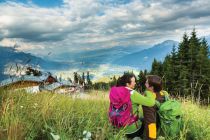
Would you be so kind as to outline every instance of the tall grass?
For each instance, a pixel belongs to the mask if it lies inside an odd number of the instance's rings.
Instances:
[[[201,106],[197,103],[195,102],[191,102],[189,98],[188,100],[186,100],[182,101],[183,116],[184,122],[184,129],[181,133],[182,138],[185,139],[194,140],[192,139],[201,140],[210,140],[210,106]]]
[[[22,91],[17,92],[11,91],[6,91],[0,90],[0,139],[3,140],[38,140],[42,139],[45,140],[50,139],[49,134],[57,135],[63,140],[76,140],[84,138],[83,131],[91,132],[92,136],[92,139],[96,139],[100,140],[107,139],[123,139],[123,131],[116,130],[109,125],[107,114],[109,104],[107,92],[101,91],[91,91],[87,95],[81,96],[73,96],[73,97],[62,95],[45,92],[40,93],[36,94],[29,94]],[[187,100],[182,102],[183,107],[184,119],[184,130],[180,134],[180,139],[194,139],[205,140],[210,139],[210,108],[206,107],[205,108],[198,105],[192,103]]]

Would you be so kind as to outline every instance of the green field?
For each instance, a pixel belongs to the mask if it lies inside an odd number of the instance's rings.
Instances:
[[[123,131],[119,131],[112,128],[109,123],[107,115],[109,103],[108,96],[108,92],[100,91],[91,91],[83,96],[69,96],[50,93],[45,92],[36,94],[30,94],[22,92],[6,91],[0,90],[0,140],[46,140],[60,137],[61,140],[79,140],[84,138],[83,132],[86,131],[90,132],[92,139],[96,139],[100,140],[107,139],[124,139]],[[182,99],[184,119],[184,128],[182,132],[180,132],[180,139],[183,140],[187,139],[191,140],[195,139],[200,140],[210,140],[210,107],[202,107],[186,99]],[[163,137],[158,139],[164,139]]]

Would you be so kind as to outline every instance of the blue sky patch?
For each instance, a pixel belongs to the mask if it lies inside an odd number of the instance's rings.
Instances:
[[[36,5],[40,7],[50,7],[48,8],[53,7],[58,7],[63,5],[63,0],[0,0],[0,2],[9,2],[9,1],[18,3],[31,4],[31,3]]]

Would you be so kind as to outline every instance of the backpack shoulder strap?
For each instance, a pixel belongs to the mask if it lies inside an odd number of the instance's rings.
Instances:
[[[164,95],[165,101],[169,100],[169,93],[167,91],[163,90],[161,90],[160,93],[163,97]]]
[[[124,87],[130,92],[128,93],[133,94],[134,90],[127,87]]]
[[[155,105],[158,107],[156,108],[160,108],[161,103],[157,100],[155,100]]]
[[[169,95],[167,91],[161,90],[158,94],[157,92],[157,96],[159,97],[159,101],[156,97],[155,105],[159,108],[160,108],[161,104],[169,100]]]

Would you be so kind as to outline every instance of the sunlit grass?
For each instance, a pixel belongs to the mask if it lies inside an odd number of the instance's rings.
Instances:
[[[67,140],[71,139],[73,140],[84,139],[83,131],[91,132],[92,139],[120,139],[123,137],[123,133],[115,129],[110,126],[107,115],[108,111],[109,104],[108,95],[108,91],[90,91],[84,95],[72,96],[74,97],[69,96],[56,94],[45,92],[40,93],[36,94],[29,94],[22,91],[16,92],[10,91],[4,91],[0,90],[0,140],[8,140],[21,140],[25,139],[28,140],[32,140],[49,139],[49,134],[57,135],[63,140]],[[202,140],[210,139],[210,108],[200,106],[192,103],[187,100],[182,102],[183,107],[184,119],[184,130],[180,134],[180,139],[197,139]]]

